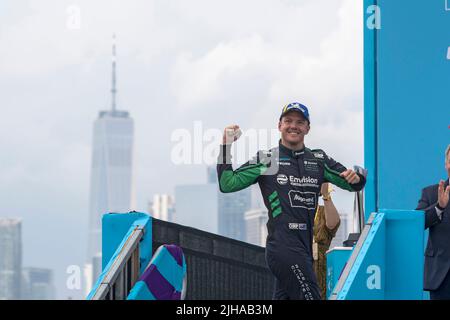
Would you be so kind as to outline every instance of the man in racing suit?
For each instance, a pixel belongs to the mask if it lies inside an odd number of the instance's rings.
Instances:
[[[273,299],[298,299],[313,300],[321,298],[319,289],[313,267],[313,258],[312,249],[314,220],[322,183],[329,182],[345,190],[358,191],[365,186],[365,178],[335,161],[322,150],[312,150],[305,147],[304,138],[310,128],[310,120],[308,110],[303,104],[291,103],[283,108],[278,125],[281,136],[279,146],[268,151],[259,151],[254,159],[233,171],[231,163],[231,143],[239,138],[241,129],[236,125],[228,126],[225,130],[217,165],[218,177],[220,190],[225,193],[238,191],[258,182],[269,217],[267,225],[268,233],[266,244],[266,260],[269,268],[275,277],[275,287]]]

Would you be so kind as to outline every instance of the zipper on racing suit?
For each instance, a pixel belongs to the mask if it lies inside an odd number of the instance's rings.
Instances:
[[[304,160],[305,150],[298,152],[293,152],[294,158],[297,162],[298,171],[299,173],[298,178],[303,177],[307,174],[304,168]],[[311,210],[307,209],[306,212],[307,212],[306,221],[308,229],[309,235],[309,248],[308,248],[312,257],[312,251],[313,233],[313,229],[311,225],[310,212]],[[301,192],[305,192],[305,187],[300,187]]]

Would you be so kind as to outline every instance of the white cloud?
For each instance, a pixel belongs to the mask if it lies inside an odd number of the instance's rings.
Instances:
[[[224,87],[224,79],[231,78],[236,86],[251,86],[251,84],[241,82],[249,72],[253,72],[257,69],[271,79],[267,93],[260,93],[271,101],[289,100],[297,98],[314,101],[314,105],[334,104],[342,97],[361,94],[362,83],[362,75],[360,67],[362,63],[362,27],[357,19],[359,7],[351,1],[344,1],[339,13],[339,20],[327,35],[321,38],[311,36],[315,30],[309,30],[310,37],[302,37],[301,22],[323,14],[324,8],[318,6],[312,11],[300,7],[288,12],[288,16],[280,21],[296,22],[292,25],[277,29],[282,38],[271,37],[272,30],[267,28],[251,28],[254,33],[218,43],[203,55],[196,56],[187,51],[180,54],[172,72],[172,81],[175,95],[182,107],[197,105],[214,97],[227,94]],[[318,48],[311,52],[302,48]],[[233,22],[233,26],[241,24]],[[212,25],[218,23],[215,19]]]
[[[282,40],[272,39],[261,29],[261,33],[221,42],[201,56],[196,56],[185,52],[179,55],[171,74],[173,92],[178,101],[180,108],[203,108],[207,105],[226,100],[229,93],[230,81],[235,87],[248,88],[249,92],[254,84],[248,82],[248,74],[264,74],[269,80],[260,93],[260,100],[254,102],[258,107],[258,112],[254,112],[255,119],[249,120],[252,126],[264,126],[273,127],[280,108],[287,102],[299,100],[310,107],[314,131],[319,132],[333,131],[342,133],[336,137],[345,141],[350,141],[362,151],[362,55],[363,41],[361,13],[362,5],[355,5],[353,0],[342,1],[334,28],[322,38],[311,37],[293,45]],[[318,5],[313,11],[300,7],[289,12],[289,21],[303,21],[311,16],[317,17],[325,10]],[[293,39],[298,31],[292,28],[281,32],[285,37]],[[319,48],[317,52],[313,54],[301,50],[302,46]],[[236,97],[237,105],[229,108],[231,112],[244,108],[238,104],[240,97]],[[245,121],[240,117],[237,112],[235,121]]]
[[[154,2],[134,0],[128,2],[124,7],[123,2],[117,0],[109,1],[104,0],[96,1],[89,1],[85,0],[71,1],[66,0],[57,2],[51,1],[29,0],[29,8],[30,14],[18,17],[13,23],[3,25],[0,31],[0,42],[2,46],[0,52],[0,68],[4,74],[24,76],[31,75],[41,75],[72,65],[80,65],[84,68],[100,56],[110,54],[110,46],[112,33],[117,31],[119,40],[122,44],[122,54],[131,48],[139,47],[140,43],[148,39],[145,31],[152,30],[156,33],[153,16],[154,12]]]
[[[211,98],[220,95],[226,94],[222,81],[225,76],[232,78],[239,78],[243,72],[245,74],[252,65],[262,65],[265,60],[264,51],[265,47],[263,41],[259,35],[254,35],[247,38],[240,39],[226,43],[220,43],[203,57],[196,59],[191,55],[183,54],[179,56],[172,72],[172,79],[174,91],[174,95],[178,98],[179,104],[185,107],[192,106],[201,102],[208,102]]]

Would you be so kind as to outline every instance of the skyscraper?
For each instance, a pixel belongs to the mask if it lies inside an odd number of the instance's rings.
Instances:
[[[217,175],[217,171],[216,166],[208,166],[207,169],[207,183],[210,184],[217,184],[218,180]]]
[[[31,300],[51,300],[55,299],[55,294],[53,270],[42,268],[24,268],[22,273],[23,277],[22,294],[22,299]]]
[[[111,110],[100,111],[98,119],[94,122],[92,162],[90,188],[90,205],[89,212],[90,216],[88,258],[88,264],[92,264],[94,259],[101,255],[101,238],[102,232],[101,227],[102,217],[105,213],[114,212],[127,212],[131,210],[132,196],[132,157],[134,124],[127,111],[119,111],[116,107],[116,47],[114,36],[112,58],[112,78],[111,101]],[[99,276],[98,268],[91,268],[94,270],[93,281]]]
[[[252,188],[247,188],[238,192],[225,194],[225,193],[220,192],[218,185],[216,166],[209,166],[207,169],[207,180],[208,184],[215,184],[218,195],[217,197],[218,201],[218,234],[231,238],[243,241],[246,241],[246,229],[244,214],[251,208],[252,202]]]
[[[217,233],[218,215],[218,205],[216,184],[198,184],[196,185],[180,185],[175,187],[176,212],[175,223],[196,228],[205,231],[213,233]]]
[[[244,219],[245,212],[249,210],[251,206],[251,188],[247,188],[238,192],[225,194],[219,191],[218,201],[219,227],[219,234],[231,238],[242,241],[246,241],[245,228],[245,217]]]
[[[253,209],[245,212],[246,230],[246,242],[254,244],[260,246],[265,247],[266,243],[267,233],[267,229],[266,225],[268,221],[268,214],[267,209]]]
[[[0,300],[17,300],[21,298],[22,256],[21,223],[21,219],[16,219],[0,218]]]
[[[175,217],[175,204],[173,196],[165,194],[156,194],[153,197],[153,201],[149,205],[149,211],[152,217],[169,222],[173,222]]]

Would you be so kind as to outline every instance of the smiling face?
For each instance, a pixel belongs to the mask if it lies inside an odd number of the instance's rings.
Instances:
[[[308,122],[299,111],[291,111],[284,115],[279,122],[278,128],[281,133],[282,144],[289,148],[294,149],[298,149],[303,148],[304,142],[304,137],[309,133],[310,127]]]

